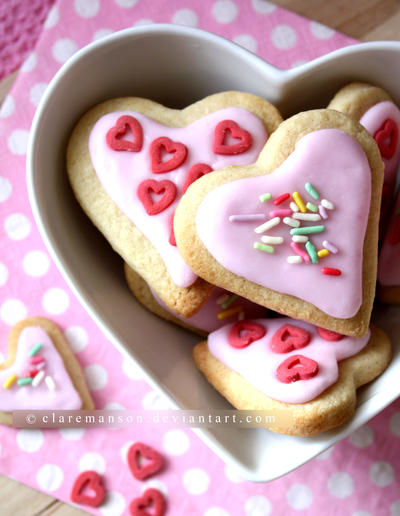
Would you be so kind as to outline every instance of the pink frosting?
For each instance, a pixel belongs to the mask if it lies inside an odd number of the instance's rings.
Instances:
[[[254,321],[266,328],[268,333],[262,338],[253,342],[248,346],[240,349],[232,347],[228,341],[228,336],[233,324],[227,325],[210,334],[208,338],[208,346],[211,354],[230,369],[236,371],[256,388],[271,398],[288,403],[304,403],[313,399],[337,381],[338,377],[338,362],[356,354],[365,347],[370,338],[370,330],[365,336],[358,338],[345,337],[339,341],[327,341],[320,337],[316,327],[304,322],[286,318],[278,318],[276,319],[258,319]],[[291,383],[283,383],[276,378],[276,368],[290,356],[299,354],[303,355],[316,361],[319,369],[317,375],[312,378]],[[290,324],[307,330],[311,336],[310,343],[303,348],[286,353],[276,353],[271,350],[270,343],[272,336],[284,324]]]
[[[56,350],[49,335],[40,327],[27,327],[22,330],[18,341],[16,357],[14,363],[8,368],[0,371],[0,387],[1,391],[0,402],[0,410],[8,412],[15,410],[42,410],[53,409],[76,410],[81,408],[82,402],[66,370],[62,359]],[[15,381],[9,389],[4,389],[3,384],[9,377],[15,374],[20,378],[25,376],[25,371],[29,370],[29,352],[36,343],[43,343],[42,348],[38,354],[45,359],[46,366],[44,370],[47,376],[52,376],[56,386],[54,391],[49,390],[44,380],[36,387],[29,385],[19,387]]]
[[[379,257],[378,270],[378,280],[382,286],[393,286],[400,285],[400,241],[396,243],[390,243],[400,223],[400,192],[399,190],[395,205],[390,220],[388,228],[381,250]]]
[[[200,310],[190,318],[185,318],[169,309],[152,289],[153,296],[158,304],[178,319],[193,327],[206,332],[211,332],[225,325],[238,319],[238,312],[224,319],[219,319],[217,315],[225,310],[217,302],[218,299],[225,294],[232,297],[232,293],[218,287],[214,289],[212,294]],[[244,298],[239,296],[226,310],[241,306],[245,314],[246,318],[254,318],[266,316],[266,308],[256,304]]]
[[[367,225],[371,194],[371,176],[367,158],[360,144],[345,132],[335,129],[325,129],[310,133],[299,140],[294,151],[275,171],[268,175],[234,180],[215,188],[204,198],[197,211],[196,224],[199,237],[213,257],[223,266],[237,275],[262,286],[308,301],[329,315],[339,318],[349,318],[356,314],[362,302],[362,278],[363,244]],[[262,234],[284,237],[284,244],[276,245],[274,255],[253,248],[254,242],[259,241],[261,236],[253,231],[261,222],[233,223],[228,220],[231,214],[265,213],[265,220],[269,219],[269,212],[274,208],[273,199],[284,193],[298,191],[305,202],[317,203],[324,198],[334,203],[334,210],[325,210],[329,217],[318,222],[305,222],[301,226],[324,225],[326,231],[309,237],[317,249],[324,248],[322,243],[325,239],[338,248],[338,253],[320,259],[318,264],[307,262],[297,264],[287,263],[287,257],[295,254],[291,247],[291,227],[281,223]],[[305,190],[305,182],[310,182],[320,194],[319,201],[314,200]],[[323,267],[336,268],[343,272],[339,277],[322,274]],[[267,192],[272,193],[272,200],[260,203],[259,196]],[[288,208],[291,198],[280,204],[279,208]]]
[[[214,170],[222,168],[228,164],[245,164],[254,162],[264,145],[268,136],[264,125],[260,119],[252,113],[242,108],[225,108],[208,115],[183,128],[167,127],[139,113],[125,111],[107,114],[98,120],[91,132],[89,142],[90,155],[95,170],[106,192],[124,213],[152,243],[161,255],[174,282],[181,287],[188,287],[198,278],[182,259],[177,248],[169,243],[170,221],[182,194],[182,190],[188,171],[194,164],[205,163],[211,166]],[[242,154],[225,156],[214,154],[212,148],[214,129],[219,122],[226,119],[234,120],[252,135],[253,141],[251,148]],[[153,216],[147,214],[136,194],[138,185],[144,180],[150,178],[158,181],[167,179],[173,181],[178,188],[178,194],[174,202],[160,214]],[[154,174],[151,170],[149,148],[152,141],[161,136],[166,136],[175,141],[184,143],[188,150],[188,157],[182,166],[168,173]],[[132,115],[141,123],[143,130],[143,149],[139,152],[120,152],[112,150],[106,143],[106,135],[109,129],[114,126],[118,118],[123,115]]]

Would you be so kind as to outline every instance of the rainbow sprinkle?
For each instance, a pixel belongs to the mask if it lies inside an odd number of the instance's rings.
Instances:
[[[329,250],[324,248],[325,249],[322,249],[317,252],[318,258],[322,258],[328,256],[330,254]]]
[[[265,244],[263,244],[259,242],[254,242],[254,243],[253,247],[258,250],[260,250],[271,254],[274,253],[275,250],[273,246]]]
[[[259,199],[262,203],[263,202],[269,201],[272,197],[271,193],[265,193],[261,195],[260,194]]]
[[[255,228],[254,231],[257,233],[262,233],[265,231],[266,231],[279,224],[281,220],[279,217],[274,217],[263,224]]]
[[[13,374],[4,382],[3,387],[5,389],[9,389],[13,383],[17,380],[17,375]]]
[[[290,230],[290,234],[295,235],[302,235],[315,234],[320,233],[325,231],[325,226],[321,225],[316,226],[302,227],[301,227]]]
[[[36,387],[40,385],[45,376],[45,371],[40,371],[33,379],[31,386]]]
[[[328,249],[331,253],[336,254],[338,252],[338,248],[335,246],[330,242],[326,240],[324,240],[323,243],[324,248]]]
[[[42,343],[38,343],[34,345],[30,351],[29,354],[30,357],[33,357],[42,349],[43,345]]]
[[[228,297],[228,299],[221,304],[221,307],[224,309],[226,309],[236,301],[236,298],[237,300],[239,296],[235,294],[232,294],[232,295]]]
[[[20,386],[30,385],[32,383],[33,379],[32,377],[25,377],[17,380],[17,384]]]
[[[313,212],[316,213],[318,212],[318,207],[314,204],[310,202],[307,202],[306,207],[308,210]]]
[[[292,195],[294,201],[298,207],[300,211],[304,213],[307,211],[304,202],[301,197],[299,193],[296,190]]]
[[[222,320],[223,319],[230,317],[230,316],[243,311],[243,307],[242,306],[238,306],[222,312],[221,312],[217,314],[218,319]],[[49,378],[48,376],[46,379],[47,382],[47,378]]]
[[[321,205],[325,208],[329,210],[333,210],[335,208],[333,203],[326,199],[322,199],[321,201]]]
[[[316,200],[318,200],[320,196],[318,192],[311,183],[307,182],[305,184],[305,189],[309,195],[315,199]]]
[[[316,248],[312,242],[310,241],[308,241],[305,245],[307,252],[310,257],[312,263],[318,263],[318,255],[316,249]]]

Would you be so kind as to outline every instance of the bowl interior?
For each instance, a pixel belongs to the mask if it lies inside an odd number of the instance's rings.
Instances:
[[[323,107],[338,88],[350,80],[360,79],[375,82],[376,72],[365,51],[348,49],[288,72],[279,71],[243,49],[221,38],[201,31],[173,26],[150,26],[124,31],[95,43],[72,58],[58,73],[46,92],[34,120],[28,152],[28,181],[32,206],[42,236],[64,276],[87,310],[113,344],[136,359],[144,369],[150,383],[167,394],[175,406],[189,409],[202,408],[232,408],[229,404],[211,387],[194,366],[191,356],[192,345],[198,342],[199,338],[152,315],[135,301],[125,284],[122,261],[89,221],[78,206],[68,182],[64,164],[66,143],[73,126],[84,112],[96,103],[117,96],[143,96],[175,108],[181,108],[214,92],[230,90],[241,90],[264,96],[279,107],[284,115],[312,107]],[[239,467],[243,475],[253,480],[271,480],[300,465],[322,451],[368,419],[383,406],[383,402],[365,407],[383,381],[372,386],[376,391],[363,390],[360,399],[360,410],[350,423],[338,431],[326,433],[313,439],[292,438],[257,429],[213,428],[200,432],[202,438],[226,461]],[[400,65],[400,47],[370,48],[376,67]],[[400,77],[388,80],[385,73],[386,89],[400,101],[395,83]]]

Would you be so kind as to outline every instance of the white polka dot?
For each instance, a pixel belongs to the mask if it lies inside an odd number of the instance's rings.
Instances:
[[[6,218],[4,226],[6,232],[9,238],[13,240],[22,240],[26,238],[30,234],[31,228],[31,223],[29,219],[25,215],[18,213],[10,215]]]
[[[238,9],[236,4],[231,0],[219,0],[215,2],[212,8],[212,13],[216,21],[223,24],[228,24],[235,20],[238,14]]]
[[[87,333],[85,329],[79,326],[70,326],[65,330],[64,334],[70,345],[74,353],[80,352],[86,348],[88,344],[89,338]]]
[[[231,482],[236,483],[240,483],[245,481],[245,479],[234,469],[228,466],[225,466],[224,471],[224,472],[226,476]]]
[[[247,516],[267,516],[271,514],[271,505],[269,501],[265,496],[259,495],[255,495],[249,498],[248,498],[245,504],[245,511]]]
[[[98,0],[75,0],[74,4],[76,13],[83,18],[91,18],[97,15],[100,5]]]
[[[396,412],[391,416],[390,423],[389,422],[391,432],[396,436],[400,437],[400,412]]]
[[[142,405],[144,409],[151,410],[161,410],[171,408],[170,402],[163,396],[154,391],[150,391],[143,397],[142,401]]]
[[[23,260],[23,268],[26,274],[30,275],[28,276],[38,277],[42,276],[46,274],[48,270],[50,265],[50,261],[46,253],[42,251],[38,250],[28,251]]]
[[[114,32],[110,29],[104,28],[105,29],[100,29],[95,32],[93,36],[93,41],[101,39],[113,33]]]
[[[368,512],[363,510],[360,510],[355,512],[351,515],[354,516],[372,516],[371,513]]]
[[[70,441],[75,441],[80,440],[83,436],[85,432],[85,428],[63,428],[59,430],[63,438]]]
[[[0,176],[0,202],[4,202],[8,200],[11,195],[12,191],[12,186],[10,182],[6,177]]]
[[[123,8],[130,8],[134,6],[137,2],[139,0],[115,0],[115,3],[119,6]]]
[[[192,27],[196,27],[198,24],[198,17],[196,13],[191,9],[180,9],[173,15],[172,22],[175,24],[187,26]]]
[[[32,71],[36,66],[38,61],[37,56],[35,52],[31,52],[22,65],[20,69],[20,71],[27,73],[28,72]]]
[[[60,467],[52,464],[46,464],[41,467],[37,473],[36,478],[37,483],[41,489],[46,491],[53,492],[57,490],[62,485],[64,478],[63,472]]]
[[[8,280],[9,274],[7,267],[2,263],[0,263],[0,287],[6,284],[7,280]]]
[[[142,368],[132,359],[128,358],[124,358],[124,360],[122,364],[122,367],[124,374],[133,380],[140,380],[144,379]]]
[[[16,438],[17,438],[17,443],[19,448],[23,451],[32,453],[38,451],[42,446],[44,442],[44,437],[43,432],[39,429],[23,429],[18,431]]]
[[[189,438],[185,432],[176,428],[165,433],[163,437],[163,447],[166,452],[171,455],[180,455],[184,454],[188,450],[190,446],[190,442]]]
[[[317,460],[325,460],[328,458],[329,458],[333,451],[334,447],[332,446],[330,447],[316,457]]]
[[[46,20],[44,24],[44,28],[49,29],[54,27],[58,22],[60,18],[60,15],[59,10],[57,6],[53,6],[48,13]]]
[[[297,36],[295,30],[291,27],[287,25],[277,25],[273,30],[271,34],[271,39],[275,47],[282,50],[289,49],[295,45],[297,40]]]
[[[332,495],[338,498],[346,498],[351,495],[354,489],[354,485],[352,477],[348,474],[344,472],[337,472],[332,475],[328,480],[328,488]]]
[[[383,461],[375,461],[370,468],[370,478],[373,483],[380,487],[386,487],[393,483],[395,474],[392,465],[387,462]]]
[[[162,493],[167,499],[168,495],[168,489],[166,485],[162,481],[155,479],[150,479],[150,480],[143,482],[142,486],[141,487],[141,493],[142,493],[146,490],[152,488],[156,489]]]
[[[86,453],[80,458],[78,467],[80,472],[89,470],[93,470],[100,474],[104,473],[106,469],[106,464],[104,458],[100,454],[96,453]]]
[[[190,494],[196,495],[201,494],[207,491],[209,484],[210,480],[208,474],[202,469],[198,468],[194,468],[186,471],[183,476],[183,485],[186,491]]]
[[[68,38],[64,38],[56,41],[52,48],[52,54],[55,60],[61,63],[66,62],[78,49],[78,45],[72,40]]]
[[[138,27],[138,26],[142,26],[152,24],[154,23],[153,20],[145,18],[141,19],[139,19],[139,20],[135,22],[133,26]]]
[[[390,511],[391,516],[400,516],[400,499],[399,499],[391,505],[391,509],[390,507],[391,513]]]
[[[288,490],[286,494],[287,500],[291,507],[297,510],[302,510],[308,508],[312,504],[313,498],[313,494],[311,489],[307,486],[303,484],[293,484]]]
[[[53,315],[58,315],[63,313],[67,310],[70,301],[67,292],[61,288],[55,287],[47,290],[44,294],[42,300],[42,305],[45,310],[49,313]]]
[[[118,402],[108,402],[103,408],[103,410],[126,410],[126,407],[120,403]]]
[[[27,316],[27,310],[24,304],[20,300],[16,299],[9,299],[4,301],[0,309],[0,317],[2,321],[8,325],[12,326]]]
[[[267,0],[252,0],[252,4],[255,11],[261,14],[269,14],[273,12],[276,8],[276,5],[275,5],[271,3]]]
[[[224,509],[223,508],[214,506],[209,508],[205,511],[203,516],[230,516],[228,512]]]
[[[47,87],[47,83],[37,83],[31,88],[30,93],[30,99],[31,101],[34,106],[38,106],[39,103]]]
[[[15,129],[8,138],[8,146],[11,152],[16,155],[25,155],[26,153],[29,136],[29,131],[22,129]]]
[[[319,23],[315,21],[311,21],[310,26],[311,32],[316,38],[325,40],[330,38],[335,34],[335,30],[331,28]]]
[[[100,513],[104,516],[120,516],[124,513],[126,506],[126,502],[124,498],[120,493],[113,491],[107,491],[106,496],[104,501],[99,508]]]
[[[95,391],[99,390],[103,388],[107,385],[108,381],[108,374],[106,370],[103,366],[96,364],[92,364],[88,366],[84,369],[86,380],[88,384],[90,390]]]
[[[15,110],[15,102],[13,97],[9,94],[5,97],[5,98],[1,106],[0,113],[0,118],[6,118],[12,115]]]
[[[127,463],[127,455],[130,448],[135,441],[128,441],[121,447],[120,451],[120,455],[124,463]]]
[[[373,443],[374,438],[374,434],[372,428],[367,425],[366,425],[359,428],[349,436],[349,440],[352,444],[358,448],[365,448],[369,446]]]
[[[250,51],[254,53],[257,51],[257,42],[254,37],[248,34],[243,34],[236,36],[233,41],[238,44]]]

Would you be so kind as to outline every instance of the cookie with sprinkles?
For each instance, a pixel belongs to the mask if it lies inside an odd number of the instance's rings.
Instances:
[[[356,389],[374,379],[385,370],[391,359],[391,345],[386,333],[375,327],[371,327],[364,336],[356,338],[346,336],[314,326],[308,323],[284,317],[272,319],[260,319],[246,320],[228,324],[210,334],[207,340],[196,345],[193,350],[193,356],[197,366],[211,384],[238,410],[263,410],[276,415],[275,425],[266,425],[269,429],[279,433],[301,436],[310,436],[340,426],[354,414],[357,398]]]
[[[6,360],[0,364],[0,424],[12,425],[12,411],[17,410],[89,410],[94,409],[94,404],[89,391],[80,365],[59,328],[51,320],[40,317],[30,317],[16,324],[11,330],[8,343],[8,352]]]
[[[182,195],[199,178],[230,163],[241,164],[250,163],[255,160],[270,135],[282,120],[276,108],[263,98],[240,92],[225,92],[209,96],[181,110],[170,109],[150,100],[136,97],[111,99],[90,109],[74,128],[67,148],[67,171],[75,195],[85,212],[115,250],[151,287],[169,308],[184,317],[190,317],[197,311],[211,294],[213,286],[196,275],[185,262],[177,249],[172,225],[175,210]]]
[[[328,106],[328,108],[340,111],[353,117],[365,127],[374,138],[378,145],[384,165],[384,181],[382,195],[380,229],[380,237],[382,238],[386,230],[395,193],[397,173],[400,160],[400,141],[399,137],[400,121],[400,110],[391,97],[381,88],[369,84],[355,82],[347,85],[338,91]]]
[[[176,211],[174,225],[176,241],[183,257],[196,273],[208,281],[278,312],[346,335],[358,337],[364,335],[368,330],[375,290],[378,238],[379,211],[383,178],[383,165],[377,144],[365,128],[350,117],[333,110],[315,110],[298,114],[282,123],[269,139],[256,162],[250,165],[230,166],[198,180],[183,197]]]
[[[145,307],[156,315],[166,320],[174,323],[200,335],[204,336],[230,322],[247,318],[267,317],[267,309],[244,298],[220,288],[216,287],[210,296],[199,310],[191,317],[185,318],[168,308],[146,282],[131,268],[125,263],[124,270],[127,283],[131,291],[137,300]]]

